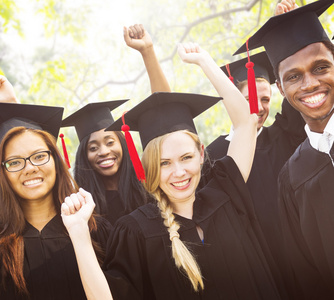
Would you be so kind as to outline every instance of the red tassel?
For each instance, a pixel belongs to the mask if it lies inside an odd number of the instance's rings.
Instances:
[[[248,46],[248,39],[246,42],[247,53],[248,57],[248,61],[245,66],[248,70],[247,69],[248,87],[248,94],[249,100],[250,112],[251,114],[255,113],[257,114],[259,110],[258,109],[258,102],[256,85],[255,74],[253,67],[254,67],[254,63],[250,61]]]
[[[68,155],[64,139],[64,134],[61,133],[59,136],[61,139],[63,151],[65,161],[69,169],[70,168],[71,168]]]
[[[230,69],[229,64],[226,64],[226,68],[229,76],[229,78],[234,85],[234,79],[231,74],[230,71]]]
[[[143,167],[139,158],[139,156],[134,144],[132,137],[129,131],[130,127],[129,126],[125,124],[124,116],[125,112],[122,116],[123,126],[122,124],[121,130],[124,132],[127,145],[130,157],[131,160],[136,174],[139,181],[146,181],[145,174]]]

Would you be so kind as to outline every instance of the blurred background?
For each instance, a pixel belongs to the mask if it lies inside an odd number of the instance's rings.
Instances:
[[[113,115],[116,120],[123,113],[150,95],[149,82],[140,53],[127,47],[123,39],[123,27],[141,23],[152,37],[155,49],[163,70],[170,84],[172,91],[179,92],[199,93],[214,96],[218,95],[198,66],[183,63],[176,53],[177,44],[181,42],[195,41],[210,54],[220,66],[246,56],[231,56],[273,13],[278,1],[266,0],[121,0],[0,0],[0,73],[6,76],[13,85],[19,100],[23,103],[65,106],[64,118],[89,102],[123,99],[131,99],[127,103],[114,111]],[[218,136],[229,131],[230,122],[222,104],[218,103],[195,120],[201,140],[206,146]],[[71,160],[74,165],[74,157],[78,142],[74,129],[63,129]],[[271,108],[271,113],[265,125],[270,125],[280,108],[282,98],[275,87]],[[320,18],[329,36],[334,35],[333,16],[333,6]],[[299,6],[312,2],[296,0]],[[139,146],[139,138],[135,136],[135,142]],[[250,54],[254,54],[264,49],[257,49]]]

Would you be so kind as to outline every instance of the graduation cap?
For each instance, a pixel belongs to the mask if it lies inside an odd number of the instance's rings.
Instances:
[[[266,53],[264,51],[257,54],[250,56],[250,60],[255,64],[253,68],[255,73],[255,78],[263,78],[267,80],[272,85],[275,81],[275,76],[273,72],[273,69]],[[234,80],[234,83],[241,82],[247,80],[247,70],[245,66],[248,61],[248,58],[244,58],[239,60],[223,66],[221,68],[224,73],[228,76],[232,76]]]
[[[22,126],[27,128],[38,129],[46,131],[53,135],[57,139],[58,134],[61,123],[64,107],[57,107],[38,105],[27,104],[13,103],[0,103],[0,142],[9,130],[13,128]]]
[[[274,67],[278,65],[278,63],[310,44],[319,42],[330,41],[322,26],[318,18],[326,10],[333,4],[333,0],[320,0],[298,8],[286,13],[272,17],[251,37],[249,39],[248,44],[249,50],[264,46],[271,63]],[[246,43],[233,54],[239,54],[246,51]]]
[[[131,130],[139,132],[143,150],[152,139],[179,130],[187,130],[196,133],[196,128],[193,119],[223,98],[215,97],[194,94],[162,92],[158,92],[151,95],[129,111],[124,114],[123,117],[114,122],[111,126],[106,129],[114,131],[122,129],[125,133],[129,150],[130,156],[139,180],[145,179],[138,155],[128,131]],[[122,121],[127,124],[122,125]]]
[[[94,103],[90,103],[85,106],[66,118],[62,122],[62,127],[74,126],[76,130],[78,137],[80,141],[85,137],[96,131],[109,127],[114,121],[114,120],[111,114],[111,111],[130,99],[126,99],[124,100],[119,100],[100,102]]]
[[[149,141],[157,137],[174,131],[186,129],[196,133],[196,130],[193,119],[223,98],[218,97],[214,97],[196,94],[161,92],[156,92],[151,95],[129,111],[124,114],[125,123],[129,126],[132,131],[139,131],[143,149],[145,148]],[[122,125],[122,120],[118,119],[109,127],[105,130],[120,130]]]

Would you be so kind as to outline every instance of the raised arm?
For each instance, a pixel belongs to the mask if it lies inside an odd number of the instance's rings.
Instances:
[[[15,92],[12,85],[5,76],[1,75],[0,76],[0,102],[15,103],[19,102],[18,101],[16,97]]]
[[[151,93],[158,92],[170,92],[171,90],[167,80],[162,70],[159,62],[156,56],[152,40],[148,32],[144,28],[142,24],[136,24],[128,28],[124,26],[124,39],[127,45],[132,48],[140,52],[143,58],[144,63],[149,77],[151,88]]]
[[[190,44],[183,44],[178,46],[178,52],[181,58],[184,62],[196,64],[200,66],[219,94],[223,99],[223,103],[231,119],[234,129],[234,135],[231,141],[227,154],[233,158],[237,165],[245,181],[247,181],[251,168],[254,156],[256,140],[256,130],[257,118],[256,114],[250,115],[248,103],[240,92],[213,60],[210,55],[196,44],[188,43]]]
[[[91,194],[82,189],[80,189],[78,193],[65,198],[65,202],[62,204],[61,211],[62,219],[71,239],[75,252],[80,274],[81,280],[88,300],[107,300],[113,299],[108,283],[100,266],[93,248],[88,225],[88,221],[94,209],[95,204],[92,198]]]

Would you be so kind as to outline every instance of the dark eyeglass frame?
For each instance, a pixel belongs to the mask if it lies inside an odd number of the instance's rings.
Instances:
[[[21,158],[15,158],[9,159],[1,163],[8,172],[16,172],[20,171],[25,168],[27,159],[31,164],[31,165],[35,166],[39,166],[47,164],[50,160],[51,152],[50,150],[42,150],[44,151],[39,151],[34,153],[28,157],[24,158],[20,157]],[[11,161],[13,160],[17,160],[19,159],[24,160],[24,163],[22,168],[17,170],[13,171],[8,170],[6,164]],[[40,153],[47,153],[48,155],[48,160],[40,164],[33,163],[30,158]]]

